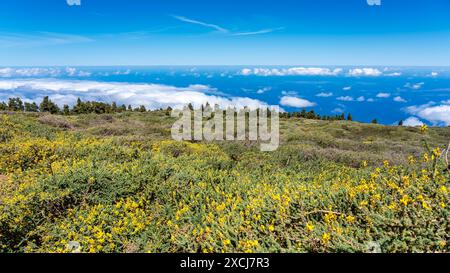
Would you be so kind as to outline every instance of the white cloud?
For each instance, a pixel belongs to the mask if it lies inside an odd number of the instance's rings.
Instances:
[[[293,67],[291,68],[255,68],[251,69],[249,68],[245,68],[241,70],[241,75],[247,76],[251,75],[262,76],[336,76],[343,72],[341,68],[331,69],[327,68],[311,67]]]
[[[333,96],[333,93],[331,92],[322,92],[315,95],[318,97],[329,97]]]
[[[252,75],[252,69],[246,68],[245,68],[241,70],[241,74],[245,76]]]
[[[71,6],[75,5],[80,6],[81,4],[81,0],[67,0],[67,4]]]
[[[395,72],[391,73],[385,74],[386,76],[393,77],[397,77],[402,75],[402,73],[398,72]]]
[[[374,99],[373,98],[369,98],[368,100],[367,98],[367,102],[374,102]]]
[[[389,93],[387,93],[381,92],[377,94],[376,97],[379,98],[388,98],[392,95]]]
[[[446,104],[450,104],[450,99],[448,100],[441,101],[441,103]]]
[[[81,4],[81,0],[66,0],[68,5],[70,6],[74,6],[75,5],[80,6]]]
[[[8,48],[15,47],[27,48],[34,47],[71,44],[80,43],[92,42],[93,41],[90,37],[70,34],[61,33],[43,32],[35,32],[28,34],[5,32],[0,32],[0,47]]]
[[[256,93],[258,94],[262,94],[271,90],[272,90],[272,87],[263,87],[265,88],[260,88],[259,91],[258,89]]]
[[[128,69],[124,71],[119,70],[112,73],[114,75],[127,75],[131,74],[131,70],[129,69]]]
[[[58,68],[0,68],[0,78],[23,77],[56,77],[60,76],[79,77],[86,77],[91,76],[91,72],[82,71],[75,68],[68,67],[64,69]]]
[[[365,101],[365,97],[363,96],[361,96],[356,99],[358,102],[364,102]]]
[[[281,105],[289,107],[303,108],[308,107],[312,107],[316,105],[316,104],[305,99],[300,98],[291,96],[283,96],[280,101],[280,105]]]
[[[350,71],[348,73],[349,76],[359,77],[364,76],[380,76],[383,74],[380,70],[373,68],[356,68],[354,69],[350,69]]]
[[[437,72],[431,72],[430,76],[432,77],[436,77],[440,74]]]
[[[298,92],[296,91],[289,91],[283,90],[281,93],[281,94],[287,96],[285,95],[290,96],[297,96],[298,94]]]
[[[340,108],[336,108],[332,110],[332,113],[339,114],[344,112],[344,109]]]
[[[213,24],[193,19],[183,16],[173,15],[172,17],[180,21],[187,23],[203,26],[209,28],[211,28],[219,32],[231,35],[232,36],[248,36],[266,34],[281,30],[284,28],[268,28],[254,31],[242,32],[237,32],[231,33],[230,30],[216,24]]]
[[[211,28],[223,33],[227,33],[230,32],[226,29],[218,25],[207,23],[200,21],[188,18],[187,17],[174,15],[173,17],[178,20],[184,22],[192,24],[200,25],[206,27]]]
[[[424,82],[420,82],[420,83],[413,84],[409,83],[405,84],[405,86],[404,87],[416,90],[421,89],[425,83]]]
[[[257,35],[271,33],[280,30],[284,29],[282,28],[270,28],[268,29],[264,29],[256,31],[244,32],[240,32],[232,34],[232,36],[246,36]]]
[[[353,88],[350,86],[346,87],[344,87],[343,90],[345,91],[349,91]]]
[[[426,104],[417,106],[411,106],[406,108],[406,112],[412,114],[421,118],[429,121],[435,125],[441,125],[450,126],[450,105],[436,105],[432,102]]]
[[[345,101],[354,101],[354,98],[350,96],[341,96],[335,99],[338,99],[336,100]]]
[[[191,85],[187,87],[179,87],[157,84],[144,84],[86,81],[59,80],[49,79],[35,79],[31,80],[21,79],[15,79],[13,80],[0,80],[0,99],[5,99],[13,95],[39,102],[44,96],[48,96],[53,100],[60,105],[65,104],[74,104],[79,96],[83,100],[92,100],[110,102],[116,101],[119,104],[130,104],[134,106],[144,105],[149,109],[165,108],[169,106],[176,108],[180,108],[189,103],[197,107],[208,102],[211,104],[218,104],[223,107],[234,106],[240,108],[247,106],[254,109],[263,106],[267,106],[267,104],[258,100],[245,97],[228,97],[213,95],[217,90],[208,86],[202,85]]]
[[[408,102],[400,96],[397,96],[393,98],[393,101],[398,102],[403,102],[401,103]]]
[[[407,118],[407,119],[403,121],[403,126],[408,126],[410,127],[421,126],[425,124],[416,117],[411,117]]]

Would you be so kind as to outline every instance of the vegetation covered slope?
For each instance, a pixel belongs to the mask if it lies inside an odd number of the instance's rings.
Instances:
[[[170,140],[170,128],[173,121],[163,110],[143,113],[91,114],[74,116],[16,113],[0,114],[0,252],[317,252],[449,252],[449,205],[450,178],[444,163],[446,145],[450,139],[450,128],[424,128],[392,127],[343,121],[322,121],[290,118],[281,120],[281,147],[274,153],[260,153],[258,143],[246,142],[202,143],[176,142]]]

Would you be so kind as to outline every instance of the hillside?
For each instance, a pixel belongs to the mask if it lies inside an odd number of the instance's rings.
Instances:
[[[295,118],[281,118],[281,147],[274,153],[261,153],[256,142],[180,143],[170,140],[170,129],[173,121],[163,110],[143,113],[93,114],[70,116],[44,114],[6,113],[0,115],[0,252],[291,252],[449,252],[449,173],[445,171],[445,153],[450,137],[450,128],[417,128],[368,124],[346,121],[326,121]]]

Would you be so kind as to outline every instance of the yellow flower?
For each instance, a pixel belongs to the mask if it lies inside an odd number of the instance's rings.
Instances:
[[[351,215],[350,215],[346,217],[347,222],[351,224],[355,222],[355,217]]]
[[[422,203],[422,207],[427,210],[431,210],[431,208],[424,200]]]
[[[364,200],[360,202],[360,206],[367,206],[368,205],[368,201],[366,200]]]
[[[423,135],[424,134],[428,132],[428,129],[427,124],[426,126],[425,124],[420,127],[420,131]]]
[[[231,244],[231,241],[229,239],[225,239],[224,241],[223,239],[223,245],[226,246]]]
[[[432,151],[432,155],[436,158],[439,158],[441,156],[441,152],[442,153],[440,148],[438,147],[436,148]]]
[[[401,199],[400,202],[402,205],[407,206],[410,200],[409,196],[408,195],[404,195]]]
[[[311,233],[314,229],[316,227],[310,222],[309,221],[306,225],[306,228],[307,232]]]
[[[331,238],[331,235],[328,233],[324,233],[322,236],[322,240],[323,244],[328,244]]]

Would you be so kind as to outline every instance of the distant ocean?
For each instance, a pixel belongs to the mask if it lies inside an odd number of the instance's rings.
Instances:
[[[313,110],[322,115],[351,114],[356,121],[369,122],[374,119],[383,124],[394,125],[403,120],[405,125],[419,125],[423,123],[438,126],[450,126],[450,68],[436,67],[419,68],[411,67],[324,67],[316,66],[272,67],[251,66],[227,67],[187,66],[159,67],[0,67],[0,101],[5,101],[10,97],[20,97],[27,101],[40,101],[43,96],[48,96],[59,104],[73,104],[79,96],[82,100],[99,100],[121,104],[144,105],[150,109],[171,106],[179,106],[185,103],[201,104],[207,102],[228,105],[280,105],[284,111]]]

